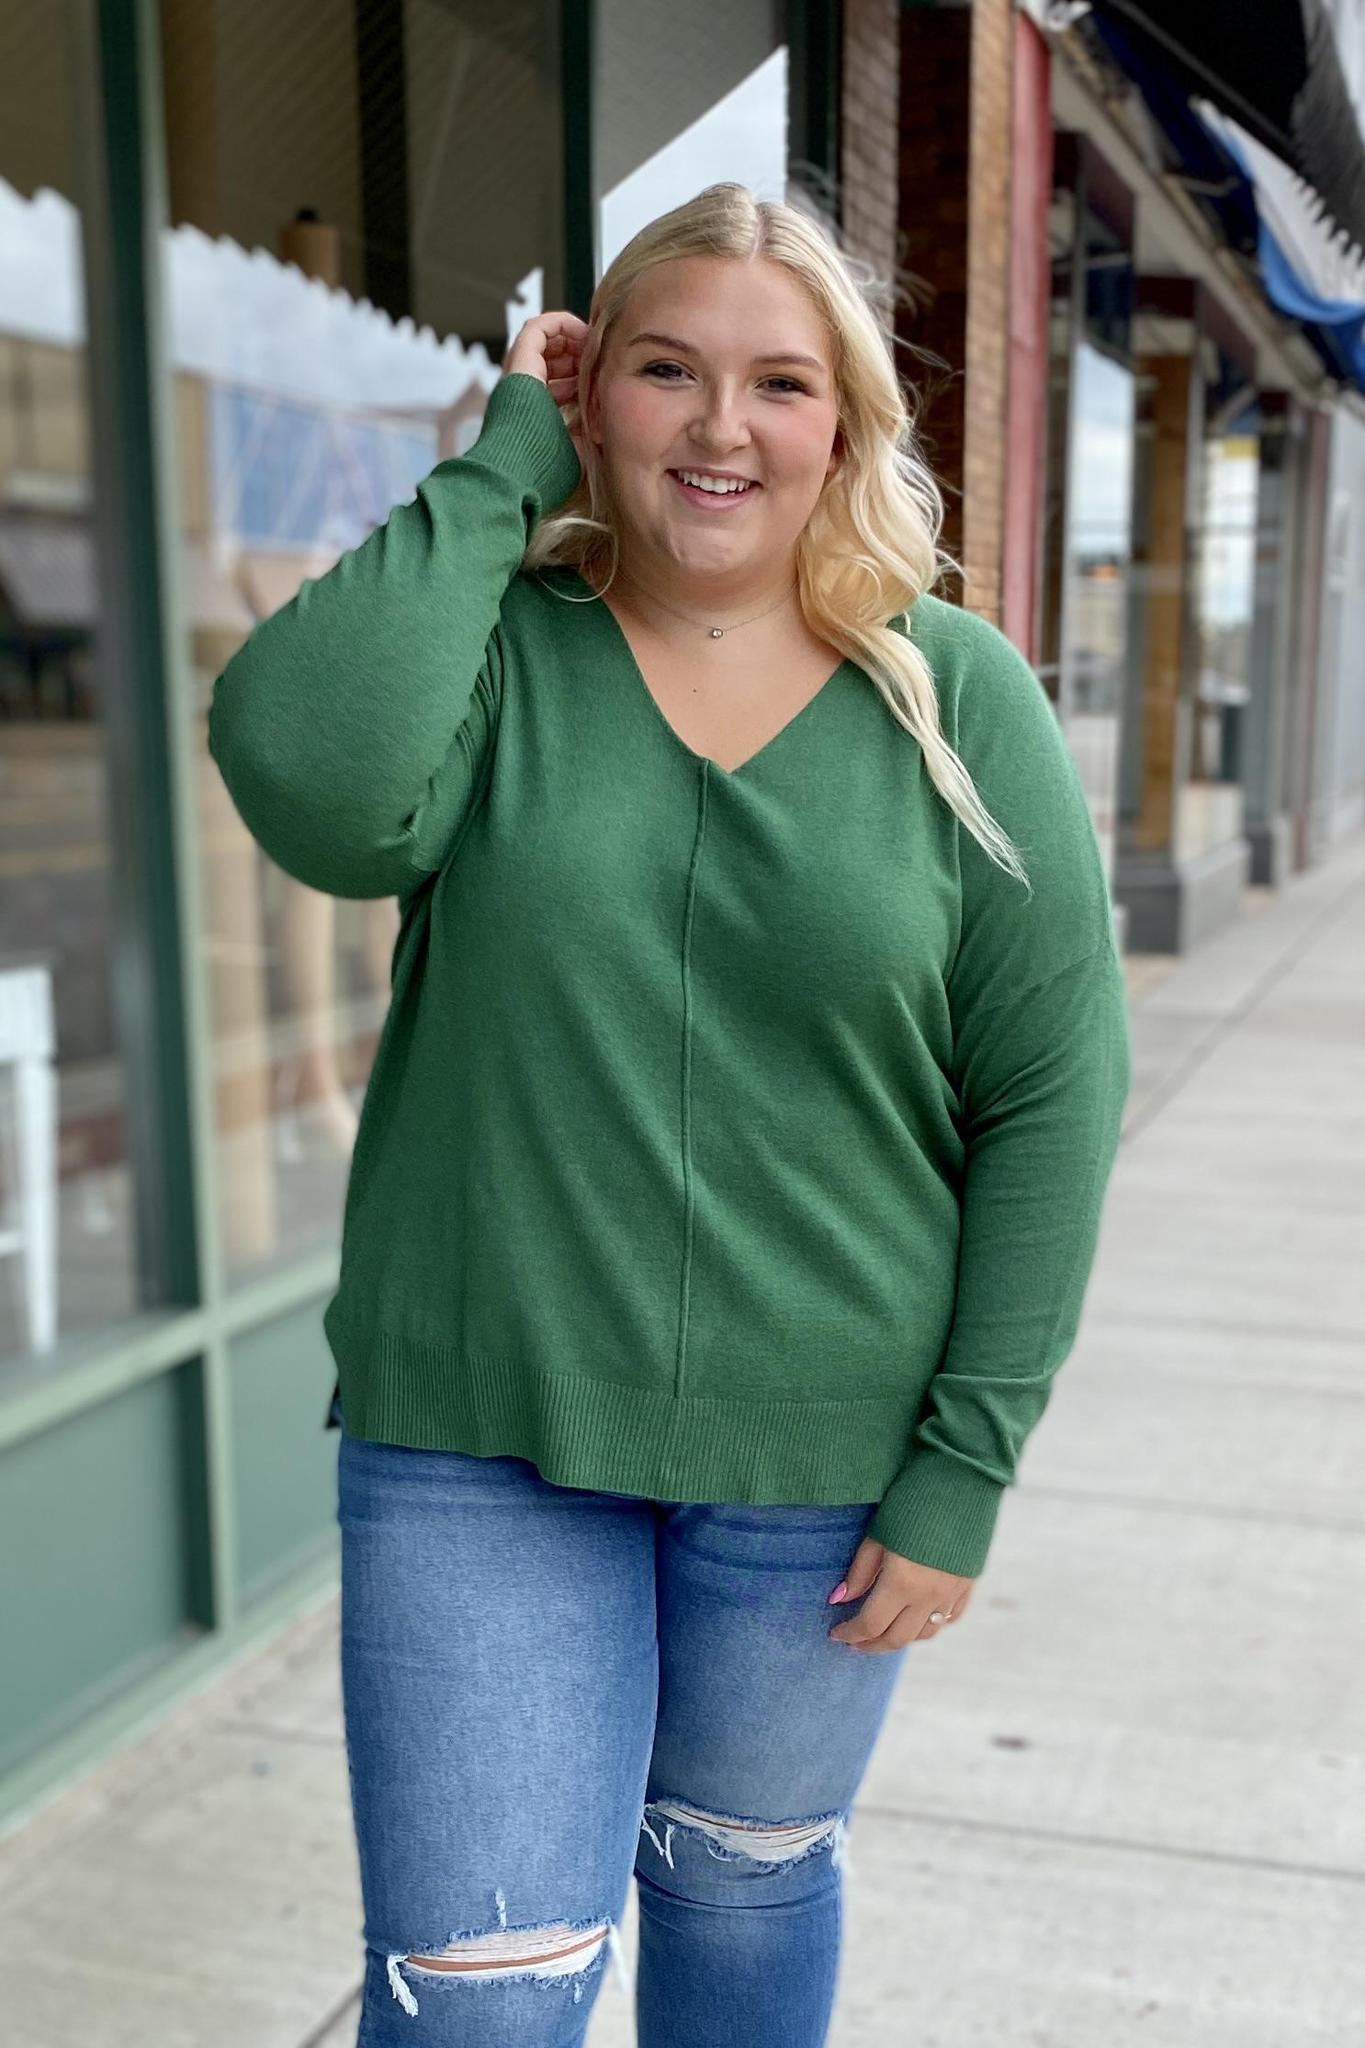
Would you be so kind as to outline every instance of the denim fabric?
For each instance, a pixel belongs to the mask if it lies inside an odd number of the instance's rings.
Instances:
[[[821,2048],[835,2000],[850,1811],[907,1652],[862,1652],[827,1636],[861,1601],[829,1606],[875,1507],[679,1503],[553,1485],[527,1459],[393,1446],[349,1434],[338,1436],[338,1511],[342,1553],[341,1667],[350,1784],[364,1906],[365,1982],[357,2048],[579,2048],[610,1962],[617,1995],[633,1996],[639,2048]],[[638,1887],[638,1965],[633,1985],[619,1930],[632,1871]],[[446,1971],[407,1958],[444,1953],[468,1967]]]

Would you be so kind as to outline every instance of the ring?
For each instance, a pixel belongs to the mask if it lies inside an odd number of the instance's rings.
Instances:
[[[943,1623],[948,1617],[939,1610],[934,1610],[928,1618],[930,1623],[935,1624]]]

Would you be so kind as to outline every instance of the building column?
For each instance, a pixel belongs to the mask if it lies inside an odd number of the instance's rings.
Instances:
[[[897,256],[897,132],[900,68],[900,11],[896,0],[845,0],[842,16],[839,140],[839,221],[846,252],[870,264],[890,287],[895,275]]]
[[[972,7],[905,7],[901,13],[899,209],[907,302],[897,306],[896,332],[903,376],[916,390],[921,443],[946,496],[943,544],[961,563],[965,579],[945,578],[944,593],[997,623],[1001,623],[1009,350],[1011,157],[1014,24],[1011,0],[976,0]]]
[[[1147,387],[1143,422],[1150,436],[1144,528],[1133,554],[1144,608],[1142,657],[1137,670],[1139,743],[1136,798],[1128,841],[1131,857],[1148,862],[1170,858],[1174,847],[1176,800],[1183,740],[1182,689],[1185,667],[1185,622],[1189,540],[1186,499],[1195,379],[1191,355],[1141,355],[1137,368]]]
[[[1134,545],[1134,681],[1138,694],[1126,728],[1132,745],[1123,774],[1123,809],[1113,890],[1127,911],[1130,943],[1135,950],[1184,953],[1237,917],[1250,875],[1251,851],[1240,822],[1220,838],[1224,783],[1193,777],[1199,650],[1195,605],[1195,536],[1201,531],[1205,376],[1201,363],[1215,346],[1240,359],[1247,347],[1218,302],[1199,279],[1157,275],[1138,278],[1139,457]]]
[[[1317,851],[1312,828],[1318,727],[1318,690],[1322,663],[1323,599],[1326,577],[1328,509],[1332,416],[1327,408],[1313,408],[1306,416],[1307,433],[1300,453],[1295,591],[1297,613],[1285,783],[1285,805],[1292,819],[1294,870],[1309,866]]]
[[[1261,393],[1262,430],[1257,539],[1256,619],[1251,658],[1252,693],[1245,722],[1245,829],[1251,852],[1251,881],[1277,887],[1291,873],[1293,825],[1283,802],[1285,754],[1291,683],[1295,511],[1296,445],[1302,434],[1302,421],[1291,392],[1266,390]]]
[[[1000,627],[1035,666],[1039,658],[1043,499],[1040,483],[1047,461],[1051,276],[1049,214],[1054,166],[1054,141],[1051,110],[1051,59],[1048,43],[1032,19],[1020,9],[1014,16],[1012,74],[1012,147],[1010,193],[1007,400]]]

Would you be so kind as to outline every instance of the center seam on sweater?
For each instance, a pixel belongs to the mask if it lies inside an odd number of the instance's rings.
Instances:
[[[680,1147],[683,1190],[682,1245],[677,1343],[675,1355],[674,1398],[682,1396],[689,1313],[694,1207],[694,1194],[691,1152],[691,1030],[692,1022],[691,941],[695,912],[698,874],[705,834],[709,780],[709,762],[704,759],[699,763],[697,824],[689,870],[681,950],[682,1007],[680,1061]]]

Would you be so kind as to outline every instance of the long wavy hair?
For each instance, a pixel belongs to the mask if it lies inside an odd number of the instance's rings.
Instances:
[[[866,670],[898,722],[918,743],[934,787],[993,861],[1029,886],[1015,845],[982,804],[967,768],[941,732],[934,679],[924,652],[909,638],[907,611],[957,561],[938,545],[945,512],[940,488],[920,450],[914,417],[873,303],[876,278],[863,279],[822,220],[793,204],[758,199],[744,184],[722,181],[645,225],[618,253],[593,292],[580,361],[577,398],[563,406],[567,427],[582,430],[584,403],[603,349],[638,280],[656,264],[701,255],[780,263],[804,284],[830,336],[843,453],[796,543],[797,587],[804,618],[815,634]],[[620,545],[604,476],[582,431],[587,456],[579,484],[566,502],[538,522],[520,566],[525,573],[546,566],[574,566],[599,593],[615,575]]]

